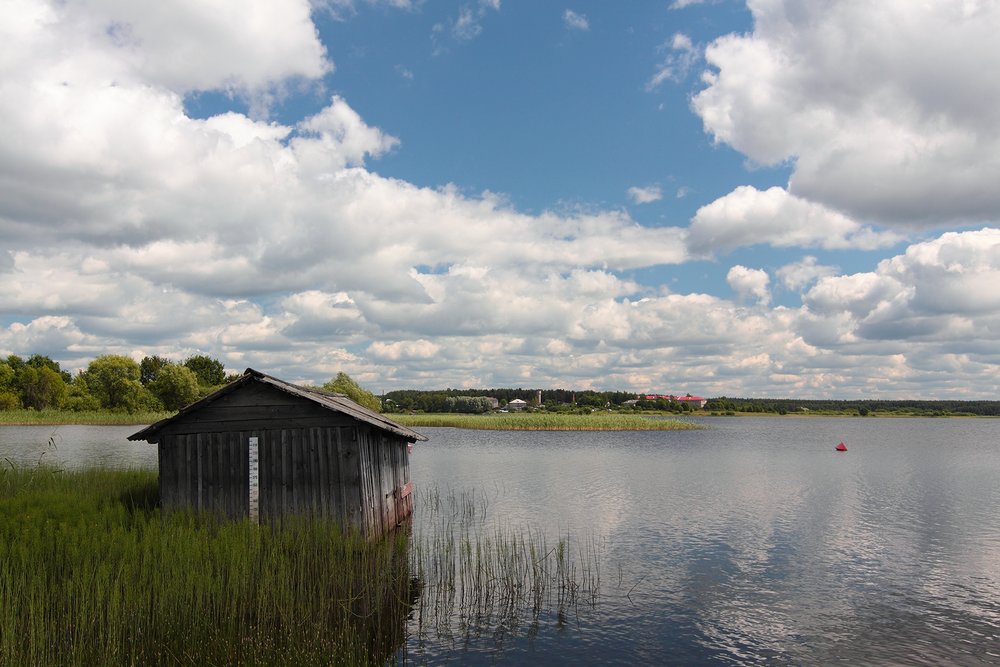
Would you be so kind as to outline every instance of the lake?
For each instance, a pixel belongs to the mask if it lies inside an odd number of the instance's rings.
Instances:
[[[1000,664],[1000,420],[755,417],[699,419],[705,430],[666,432],[503,432],[424,428],[431,441],[417,444],[410,462],[418,494],[474,491],[481,499],[481,525],[540,531],[555,541],[564,536],[598,551],[601,581],[596,603],[509,617],[501,625],[430,629],[411,619],[411,635],[398,657],[414,664],[820,664]],[[155,446],[124,440],[138,427],[0,427],[0,456],[25,466],[41,460],[67,467],[94,465],[156,467]],[[414,530],[418,537],[428,521],[418,510]],[[847,442],[848,453],[833,451],[839,441]]]

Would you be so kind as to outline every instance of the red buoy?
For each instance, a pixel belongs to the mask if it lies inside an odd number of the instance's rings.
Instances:
[[[847,446],[842,442],[841,442],[835,447],[836,451],[845,452],[847,451]]]

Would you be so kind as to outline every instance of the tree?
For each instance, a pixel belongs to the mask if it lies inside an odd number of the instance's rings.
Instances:
[[[143,386],[147,386],[156,380],[161,369],[165,366],[171,363],[168,359],[155,355],[144,357],[140,363],[140,382]]]
[[[15,383],[20,394],[21,403],[26,407],[40,410],[51,407],[58,407],[65,399],[67,395],[67,387],[60,373],[48,366],[36,367],[25,365],[16,374]]]
[[[84,372],[79,372],[70,385],[68,389],[68,395],[63,405],[64,409],[75,411],[95,411],[101,409],[101,405],[99,400],[92,396],[87,385]]]
[[[5,362],[15,373],[26,364],[23,359],[17,355],[12,354],[7,357]]]
[[[83,377],[90,394],[99,401],[103,408],[133,412],[139,410],[159,409],[159,402],[140,382],[140,368],[138,363],[128,357],[119,355],[104,355],[93,360],[89,365]]]
[[[194,372],[185,366],[168,363],[160,368],[156,378],[147,387],[162,403],[167,410],[177,410],[191,403],[198,397],[199,391],[198,379]]]
[[[7,410],[19,408],[21,405],[19,397],[15,387],[15,372],[6,362],[0,362],[0,410]]]
[[[183,361],[183,365],[192,371],[196,375],[199,384],[204,388],[212,387],[223,384],[226,378],[224,365],[219,361],[206,355],[195,355]]]
[[[364,389],[345,373],[339,372],[333,380],[323,385],[323,389],[327,391],[343,394],[358,404],[377,412],[381,411],[381,403],[377,396],[370,392]]]
[[[62,370],[59,363],[46,356],[38,354],[32,354],[24,364],[37,369],[48,368],[60,375],[64,383],[67,384],[71,382],[71,374],[67,371]]]

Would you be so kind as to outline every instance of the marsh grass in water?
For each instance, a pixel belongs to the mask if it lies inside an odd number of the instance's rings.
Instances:
[[[566,623],[582,611],[596,608],[600,599],[602,545],[594,540],[575,541],[566,534],[553,541],[541,532],[497,523],[490,515],[490,497],[480,491],[417,490],[418,527],[371,544],[327,521],[294,516],[275,526],[218,520],[210,515],[159,511],[156,472],[95,469],[65,472],[43,466],[28,470],[7,465],[0,474],[0,664],[145,664],[229,665],[233,664],[360,665],[404,661],[427,641],[447,645],[520,632],[537,633],[540,623]]]
[[[618,431],[699,429],[699,425],[686,421],[659,417],[655,418],[641,415],[600,412],[585,415],[557,413],[534,412],[479,415],[459,414],[392,414],[387,416],[400,423],[412,427],[450,427],[485,430],[571,430]]]
[[[160,516],[154,472],[91,470],[67,473],[45,468],[26,470],[7,468],[0,472],[0,611],[0,664],[380,664],[393,655],[403,640],[413,585],[407,567],[405,534],[372,545],[321,520],[290,519],[277,527],[218,521],[211,516],[180,513]]]
[[[601,557],[605,545],[596,539],[574,540],[567,534],[553,541],[542,532],[526,527],[513,527],[488,518],[490,501],[486,494],[473,490],[443,492],[434,487],[424,490],[418,488],[415,505],[419,514],[411,551],[411,570],[423,584],[413,612],[413,643],[420,646],[428,637],[462,646],[479,637],[489,637],[498,642],[505,636],[519,633],[538,634],[540,623],[553,619],[556,624],[565,624],[578,614],[596,609],[601,597]]]

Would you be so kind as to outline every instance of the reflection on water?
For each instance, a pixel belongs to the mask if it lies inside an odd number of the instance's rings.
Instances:
[[[702,431],[631,433],[513,433],[423,428],[431,442],[417,444],[410,465],[417,488],[478,493],[482,523],[542,532],[551,543],[569,535],[576,544],[600,544],[600,595],[596,605],[521,615],[529,621],[473,625],[475,632],[461,634],[445,619],[434,629],[409,627],[407,645],[397,657],[410,663],[500,664],[740,664],[765,662],[779,664],[1000,664],[1000,420],[949,419],[773,418],[705,418]],[[0,455],[23,465],[51,456],[67,467],[98,465],[156,467],[155,447],[125,440],[135,427],[57,427],[57,452],[45,452],[51,427],[0,427]],[[414,526],[416,540],[427,530],[419,506]],[[850,448],[846,454],[833,451],[842,439]]]
[[[497,520],[539,527],[551,534],[595,538],[603,542],[601,599],[598,608],[562,626],[544,626],[514,642],[508,636],[501,655],[487,638],[462,650],[461,663],[697,663],[744,664],[748,662],[812,664],[836,661],[890,663],[1000,663],[1000,451],[1000,420],[968,420],[812,418],[706,419],[705,431],[653,433],[487,433],[425,428],[432,442],[418,445],[412,461],[413,479],[492,493],[490,511]],[[425,643],[420,654],[429,663],[455,655],[444,642],[437,653]],[[832,450],[842,439],[851,447],[845,455]]]

